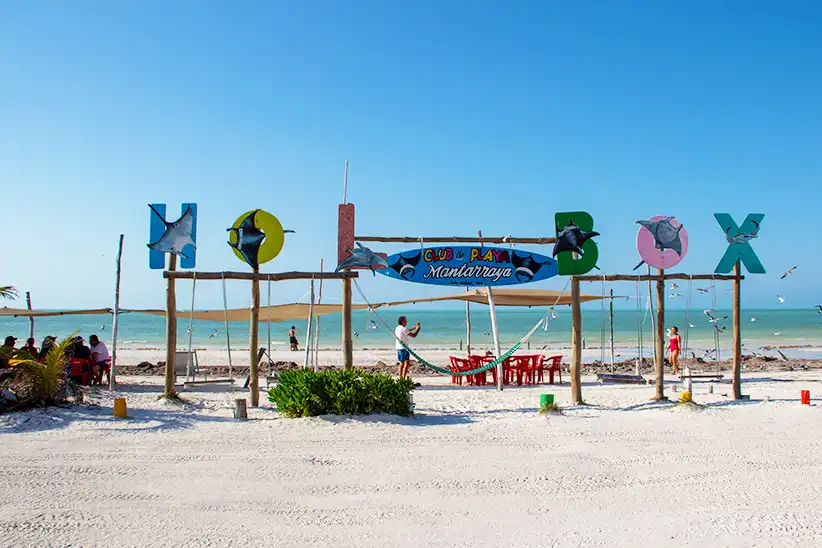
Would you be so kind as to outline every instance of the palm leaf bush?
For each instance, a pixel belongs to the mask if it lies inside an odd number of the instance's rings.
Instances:
[[[0,298],[9,299],[14,299],[18,296],[16,288],[9,286],[0,286]]]
[[[65,399],[64,385],[66,381],[66,369],[67,361],[66,352],[73,344],[75,333],[54,344],[46,356],[43,363],[39,362],[36,358],[25,353],[19,352],[9,360],[9,364],[15,370],[9,388],[17,396],[17,408],[23,408],[53,405],[60,403]]]

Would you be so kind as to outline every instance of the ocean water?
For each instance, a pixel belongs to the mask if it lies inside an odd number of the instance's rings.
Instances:
[[[822,316],[814,310],[795,310],[776,309],[742,311],[742,336],[746,348],[751,350],[764,346],[814,346],[822,344]],[[414,342],[417,347],[455,349],[466,344],[465,310],[424,310],[411,308],[379,310],[380,316],[393,328],[399,315],[406,315],[411,325],[419,320],[423,330]],[[111,339],[112,319],[110,315],[95,316],[66,316],[35,319],[37,345],[46,335],[65,336],[77,330],[87,338],[94,332],[108,343]],[[163,348],[165,334],[165,317],[123,313],[120,318],[119,345],[130,348]],[[644,349],[651,348],[653,335],[650,316],[633,310],[616,310],[614,314],[614,346],[626,350],[621,353],[624,357],[632,348],[636,354],[641,324]],[[689,318],[694,328],[686,329],[688,322],[685,310],[666,310],[666,327],[677,325],[691,349],[714,348],[714,329],[700,310],[691,310]],[[544,315],[544,310],[500,308],[497,312],[501,344],[505,348],[519,340]],[[358,311],[353,314],[355,348],[391,348],[394,340],[374,312]],[[531,347],[568,347],[571,335],[571,315],[569,307],[556,309],[557,318],[548,320],[547,329],[540,328],[531,338]],[[602,340],[608,346],[609,333],[608,316],[598,309],[583,310],[583,334],[587,349],[600,348]],[[226,347],[225,329],[222,322],[194,321],[192,340],[194,347]],[[483,349],[492,347],[491,324],[487,306],[471,306],[472,346]],[[340,348],[341,316],[333,313],[320,318],[320,348]],[[306,321],[271,324],[272,349],[287,347],[289,326],[297,325],[301,348],[305,341]],[[13,335],[24,341],[29,332],[29,318],[5,318],[0,318],[0,336]],[[234,322],[229,325],[232,348],[248,346],[248,322]],[[717,311],[715,316],[730,316],[720,324],[727,329],[720,337],[720,347],[731,347],[731,311]],[[189,320],[180,320],[178,327],[179,345],[187,345]],[[268,324],[262,323],[260,329],[260,346],[268,345]]]

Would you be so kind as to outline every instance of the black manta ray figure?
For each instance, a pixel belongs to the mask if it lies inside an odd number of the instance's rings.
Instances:
[[[235,234],[237,238],[237,243],[228,242],[229,245],[240,253],[245,261],[255,270],[259,269],[258,254],[262,243],[266,236],[264,232],[255,226],[255,216],[259,210],[254,210],[241,222],[238,228],[228,228],[227,231]]]
[[[574,222],[569,219],[568,225],[559,232],[553,251],[553,257],[564,251],[570,251],[578,253],[580,255],[584,255],[582,248],[584,243],[588,240],[601,234],[594,231],[583,231]]]
[[[421,258],[421,252],[418,251],[410,257],[404,257],[403,255],[399,255],[398,260],[394,263],[389,265],[390,268],[397,272],[400,277],[408,281],[414,275],[416,267],[419,263]]]
[[[525,256],[519,256],[516,252],[512,252],[511,257],[511,261],[515,269],[517,279],[522,282],[530,282],[545,263],[540,263],[536,261],[530,253]]]

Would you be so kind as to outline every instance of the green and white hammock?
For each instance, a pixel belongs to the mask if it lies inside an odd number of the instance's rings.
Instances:
[[[545,315],[532,327],[530,331],[515,344],[505,353],[491,362],[473,370],[456,372],[448,368],[443,368],[435,365],[425,360],[421,357],[412,349],[397,337],[394,331],[389,326],[375,308],[370,303],[362,291],[356,279],[353,279],[354,284],[361,297],[391,335],[422,365],[428,368],[443,374],[455,376],[470,376],[485,372],[495,367],[515,353],[539,328],[545,320]]]

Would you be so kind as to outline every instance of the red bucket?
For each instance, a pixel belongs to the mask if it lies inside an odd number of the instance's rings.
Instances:
[[[808,390],[802,390],[801,393],[801,404],[806,405],[810,405],[810,391]]]

